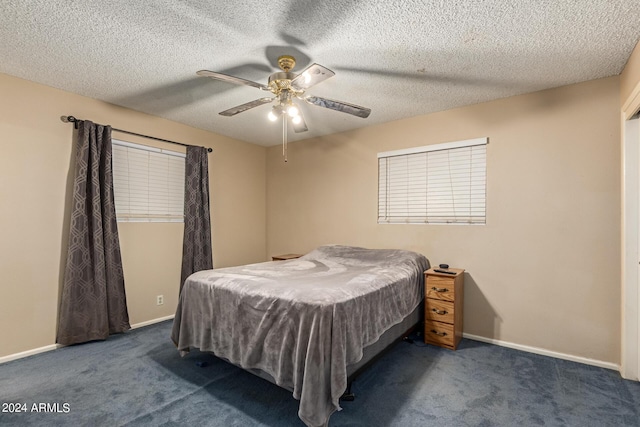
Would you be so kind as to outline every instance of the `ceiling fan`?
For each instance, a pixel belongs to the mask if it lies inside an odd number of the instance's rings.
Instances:
[[[291,72],[295,65],[295,57],[288,55],[283,55],[278,58],[278,65],[282,71],[271,74],[266,85],[226,74],[204,70],[200,70],[195,74],[235,84],[249,86],[270,92],[276,96],[260,98],[231,108],[219,113],[224,116],[232,116],[265,104],[276,102],[268,116],[271,121],[275,121],[281,116],[283,125],[283,153],[286,163],[287,139],[287,116],[291,119],[294,131],[298,133],[308,131],[307,125],[300,110],[293,100],[300,100],[318,106],[364,118],[368,117],[371,110],[362,106],[315,96],[305,96],[305,90],[335,75],[335,73],[327,68],[315,63],[309,66],[298,74]]]

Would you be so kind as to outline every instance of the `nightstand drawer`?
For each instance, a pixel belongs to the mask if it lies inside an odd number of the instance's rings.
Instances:
[[[433,320],[453,324],[454,322],[454,303],[446,301],[438,300],[427,298],[425,301],[425,320]]]
[[[442,299],[442,300],[453,301],[455,300],[455,291],[454,280],[451,278],[445,278],[434,276],[428,276],[425,287],[425,293],[427,298]]]
[[[425,342],[454,349],[454,340],[455,338],[453,325],[445,323],[433,321],[425,321],[424,334]]]

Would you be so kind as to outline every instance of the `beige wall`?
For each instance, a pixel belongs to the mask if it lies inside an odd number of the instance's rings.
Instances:
[[[218,267],[262,261],[266,258],[265,202],[266,148],[257,146],[23,80],[0,74],[0,353],[0,357],[53,344],[55,340],[58,300],[67,237],[69,192],[71,183],[72,125],[60,122],[60,115],[72,115],[124,129],[190,144],[212,147],[215,151],[209,156],[214,264]],[[174,314],[179,284],[183,225],[179,224],[145,224],[119,223],[120,234],[130,319],[132,325]],[[157,146],[163,144],[114,133],[115,138]],[[165,304],[157,307],[155,297],[164,294]],[[181,150],[176,145],[164,144],[165,149]]]
[[[66,114],[187,143],[210,146],[216,151],[209,156],[215,267],[262,261],[272,254],[309,250],[323,243],[406,248],[426,254],[433,264],[444,262],[467,269],[465,327],[467,333],[613,363],[619,363],[620,293],[620,264],[620,139],[619,116],[624,78],[633,88],[640,80],[640,72],[630,64],[621,78],[614,77],[403,120],[351,132],[290,144],[289,163],[283,163],[279,146],[268,149],[0,74],[0,275],[0,356],[53,344],[66,241],[71,159],[71,125],[61,123],[59,117]],[[486,226],[408,226],[376,224],[377,152],[471,138],[488,136],[488,221]],[[182,236],[181,224],[119,224],[131,323],[135,324],[173,314],[177,300]],[[114,134],[117,138],[155,145],[151,141]],[[165,306],[154,305],[157,294],[164,294]]]
[[[445,263],[468,270],[465,287],[464,329],[466,333],[616,364],[620,361],[620,96],[619,77],[612,77],[365,128],[361,130],[290,144],[288,164],[283,163],[279,146],[269,148],[267,158],[267,254],[308,251],[320,244],[330,243],[411,249],[425,254],[433,264]],[[487,153],[487,222],[486,226],[406,225],[377,225],[377,152],[478,137],[490,137]]]

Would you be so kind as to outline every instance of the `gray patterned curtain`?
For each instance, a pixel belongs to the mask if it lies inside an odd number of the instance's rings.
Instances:
[[[97,125],[89,121],[81,121],[78,128],[74,186],[69,240],[56,343],[67,345],[105,339],[111,334],[124,332],[130,328],[127,309],[113,191],[111,126]]]
[[[187,146],[185,170],[185,194],[183,251],[180,292],[187,277],[194,272],[213,268],[212,256],[209,193],[208,162],[208,156],[207,149],[203,147]]]

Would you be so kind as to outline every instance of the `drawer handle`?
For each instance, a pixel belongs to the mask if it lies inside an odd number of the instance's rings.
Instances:
[[[441,288],[433,287],[431,288],[433,291],[440,292],[446,292],[449,290],[446,288]]]
[[[430,332],[431,332],[442,337],[448,336],[446,332],[439,332],[435,330],[432,329]]]
[[[433,308],[432,311],[433,312],[439,315],[445,315],[449,313],[445,310],[438,310],[437,308]]]

